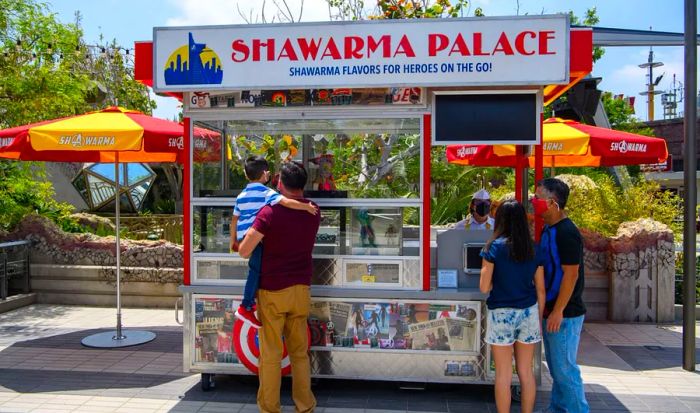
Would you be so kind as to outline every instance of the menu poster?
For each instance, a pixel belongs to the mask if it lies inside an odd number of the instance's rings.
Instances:
[[[319,321],[326,322],[330,320],[331,316],[330,303],[325,301],[313,301],[311,305],[309,317],[318,319]]]
[[[218,298],[201,298],[195,300],[195,362],[226,363],[238,363],[237,358],[233,349],[232,341],[233,335],[233,327],[235,319],[234,310],[239,304],[237,300]]]
[[[338,302],[329,302],[330,321],[332,321],[335,327],[336,331],[341,332],[345,332],[349,326],[350,314],[352,310],[352,305],[348,303]]]

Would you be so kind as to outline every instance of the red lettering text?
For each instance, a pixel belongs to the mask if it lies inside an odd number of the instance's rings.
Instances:
[[[403,35],[395,52],[393,56],[394,57],[399,54],[404,54],[408,57],[415,57],[415,53],[411,45],[411,44],[406,35]]]
[[[470,56],[471,54],[467,45],[461,33],[457,37],[448,55],[450,56],[454,53],[458,53],[463,56]]]
[[[287,39],[284,44],[282,49],[278,57],[277,56],[277,60],[281,60],[284,57],[288,58],[291,61],[297,61],[298,59],[296,52],[290,40],[291,39]]]
[[[232,44],[233,52],[231,56],[232,60],[236,62],[241,62],[246,61],[249,57],[250,51],[244,40],[237,39]]]
[[[360,37],[356,36],[349,36],[344,39],[344,54],[346,59],[351,58],[361,59],[363,57],[362,52],[363,47],[364,49],[364,39]]]
[[[315,60],[319,50],[322,39],[311,39],[310,41],[305,38],[298,38],[297,41],[299,45],[300,50],[304,60]]]
[[[391,37],[388,35],[383,35],[377,42],[372,36],[368,36],[367,49],[367,53],[366,57],[370,58],[372,53],[377,51],[380,45],[382,46],[382,56],[386,58],[390,56],[390,47]]]
[[[524,55],[532,55],[536,53],[533,49],[527,50],[525,46],[525,37],[527,36],[534,40],[537,37],[537,33],[530,31],[526,31],[519,33],[516,37],[515,43],[515,47],[518,53]]]
[[[429,34],[428,40],[429,44],[428,48],[429,52],[429,56],[433,57],[437,55],[437,52],[444,50],[448,46],[449,42],[448,36],[441,34]]]
[[[548,44],[549,40],[555,39],[554,31],[539,31],[539,55],[545,55],[556,54],[556,52],[550,52],[548,48]]]
[[[321,57],[321,59],[322,59],[328,56],[336,60],[341,59],[341,55],[333,38],[329,38],[328,42],[324,51]]]
[[[484,53],[482,50],[482,33],[473,33],[473,43],[474,55],[477,56],[485,56],[490,54],[488,53]]]
[[[504,53],[506,55],[513,55],[514,53],[507,36],[505,32],[502,32],[492,54],[494,55],[498,52]]]

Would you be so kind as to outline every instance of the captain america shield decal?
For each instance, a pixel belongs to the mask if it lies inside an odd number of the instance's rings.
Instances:
[[[234,322],[233,339],[235,350],[239,359],[242,363],[247,368],[253,373],[257,375],[259,372],[259,357],[260,353],[259,348],[258,329],[253,328],[250,324],[246,323],[239,319]],[[282,370],[282,375],[288,375],[291,371],[291,365],[285,344],[283,351],[283,357],[281,363]]]
[[[242,364],[252,372],[257,375],[259,372],[259,361],[260,351],[258,333],[259,330],[254,328],[249,324],[237,319],[234,324],[233,333],[233,344],[238,357]],[[286,346],[284,344],[281,365],[281,372],[283,376],[291,373],[291,365]]]

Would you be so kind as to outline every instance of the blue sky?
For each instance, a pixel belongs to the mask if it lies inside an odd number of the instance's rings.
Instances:
[[[238,10],[254,19],[260,19],[263,0],[81,0],[55,0],[48,2],[50,9],[57,14],[60,20],[67,22],[73,21],[75,12],[79,10],[82,16],[82,25],[87,42],[96,42],[101,34],[108,40],[115,39],[123,46],[132,46],[134,41],[152,39],[152,27],[157,26],[224,24],[238,24],[245,23]],[[651,26],[654,30],[676,32],[683,32],[683,0],[660,1],[656,0],[558,0],[474,0],[470,8],[481,7],[487,15],[548,14],[573,10],[576,15],[583,16],[589,7],[597,7],[601,27],[607,27],[646,30]],[[618,94],[637,97],[635,105],[637,116],[643,120],[647,119],[646,98],[638,95],[646,86],[645,70],[636,67],[647,60],[649,47],[616,47],[607,49],[604,57],[594,65],[593,75],[603,79],[599,88]],[[664,66],[657,69],[655,76],[666,73],[658,88],[669,89],[674,72],[679,81],[683,82],[683,47],[656,47],[655,51],[656,61],[664,62]],[[303,21],[325,21],[330,20],[326,0],[304,0]],[[156,117],[172,118],[178,111],[179,102],[171,98],[157,98]],[[272,1],[267,1],[266,19],[270,22],[275,12]],[[297,13],[302,0],[288,0],[291,9]],[[655,110],[657,119],[662,117],[661,101],[657,96]],[[366,0],[365,4],[374,4],[374,0]]]

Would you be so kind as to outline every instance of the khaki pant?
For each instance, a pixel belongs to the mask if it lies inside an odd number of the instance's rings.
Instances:
[[[258,290],[258,315],[262,324],[259,334],[260,346],[259,373],[259,386],[257,401],[260,413],[281,413],[280,397],[281,375],[281,362],[283,351],[283,335],[292,367],[292,396],[298,413],[312,413],[316,405],[316,400],[311,390],[310,367],[308,352],[308,343],[307,320],[310,309],[310,296],[309,287],[305,285],[295,285],[278,291]]]

